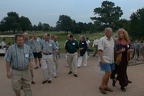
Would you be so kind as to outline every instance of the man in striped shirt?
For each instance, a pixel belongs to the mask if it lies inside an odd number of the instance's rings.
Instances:
[[[33,53],[31,51],[30,47],[28,45],[24,44],[24,40],[23,35],[19,34],[18,33],[15,37],[15,39],[16,43],[10,46],[7,51],[5,55],[6,67],[7,73],[7,77],[10,79],[12,79],[12,87],[16,95],[17,96],[21,96],[20,92],[21,90],[21,86],[23,86],[23,88],[25,96],[32,96],[31,85],[31,73],[29,69],[31,69],[33,58]],[[11,72],[10,70],[11,68]]]

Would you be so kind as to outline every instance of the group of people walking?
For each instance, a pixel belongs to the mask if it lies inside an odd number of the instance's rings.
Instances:
[[[50,37],[51,37],[49,33],[44,34],[44,38],[43,42],[40,38],[38,38],[36,33],[33,34],[33,38],[29,40],[29,34],[25,32],[24,34],[17,34],[15,37],[15,44],[11,45],[7,50],[5,56],[6,63],[7,77],[10,79],[12,79],[12,87],[16,95],[17,96],[21,96],[20,92],[22,87],[23,91],[24,89],[25,96],[32,96],[31,85],[31,83],[34,84],[36,83],[33,80],[34,75],[33,73],[33,58],[35,61],[36,66],[34,69],[38,69],[38,67],[42,67],[43,71],[44,81],[41,83],[44,84],[47,82],[50,83],[52,82],[52,78],[54,77],[56,78],[58,63],[57,53],[59,53],[59,45],[57,41],[57,37],[56,35],[52,41]],[[41,59],[42,57],[42,61]]]
[[[44,79],[41,84],[50,83],[52,82],[53,77],[57,78],[58,60],[60,58],[59,53],[60,46],[57,40],[58,36],[53,36],[53,39],[49,33],[45,33],[43,37],[43,39],[38,38],[36,33],[34,33],[32,39],[29,39],[29,34],[26,32],[22,34],[17,34],[15,37],[15,44],[11,45],[8,49],[5,55],[7,73],[7,77],[12,79],[12,87],[17,96],[20,96],[21,85],[22,86],[25,94],[25,96],[32,96],[31,87],[30,85],[35,83],[33,79],[34,76],[33,71],[33,58],[34,60],[36,65],[34,69],[38,69],[40,67],[42,68],[43,72]],[[99,89],[103,94],[107,94],[106,90],[111,92],[113,91],[108,85],[109,78],[111,75],[111,79],[112,77],[114,85],[118,80],[121,87],[121,89],[124,93],[126,91],[125,87],[127,86],[130,81],[128,79],[127,72],[128,58],[128,54],[129,54],[134,51],[131,48],[131,43],[128,34],[125,29],[119,29],[118,32],[118,38],[116,41],[112,36],[112,29],[108,27],[109,28],[105,28],[105,36],[99,39],[95,38],[95,43],[94,41],[93,47],[95,46],[96,50],[93,56],[95,56],[98,50],[99,59],[98,59],[100,66],[101,70],[105,72],[105,73],[101,81],[101,85],[100,85]],[[68,74],[73,74],[74,77],[78,77],[78,75],[77,68],[81,67],[83,64],[83,66],[87,66],[88,48],[89,47],[86,41],[86,37],[82,34],[79,38],[79,42],[75,40],[73,35],[68,33],[67,40],[65,43],[65,47],[67,59],[66,59],[68,64],[69,70]],[[115,61],[114,57],[119,54],[123,54],[122,55],[121,61],[119,65],[116,64]],[[117,77],[115,76],[117,73]]]

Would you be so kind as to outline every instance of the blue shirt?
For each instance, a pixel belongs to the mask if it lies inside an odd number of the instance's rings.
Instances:
[[[29,41],[31,42],[31,46],[32,52],[39,53],[41,51],[42,43],[42,42],[40,38],[34,39],[33,38]]]
[[[46,40],[42,42],[42,50],[44,50],[46,54],[47,53],[52,53],[52,55],[55,49],[56,51],[56,45],[53,40],[46,41]]]
[[[32,59],[34,57],[32,52],[29,46],[25,44],[24,44],[22,48],[18,47],[16,43],[12,45],[8,48],[8,49],[5,55],[5,60],[6,62],[10,62],[12,68],[20,70],[23,70],[28,69],[28,65],[30,61],[30,59]]]

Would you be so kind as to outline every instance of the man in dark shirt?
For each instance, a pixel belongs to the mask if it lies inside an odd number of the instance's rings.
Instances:
[[[72,74],[73,73],[76,78],[77,76],[77,52],[79,48],[78,45],[78,43],[75,39],[74,41],[73,35],[70,34],[68,37],[68,42],[67,40],[65,48],[67,52],[67,61],[69,66],[70,72],[67,74]]]

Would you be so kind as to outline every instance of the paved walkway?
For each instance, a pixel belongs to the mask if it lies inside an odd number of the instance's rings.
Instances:
[[[78,77],[74,77],[73,75],[68,75],[69,70],[68,69],[66,66],[65,56],[63,55],[62,55],[60,60],[58,61],[60,62],[58,72],[58,78],[54,78],[51,84],[46,83],[46,84],[43,85],[42,82],[43,80],[42,69],[40,68],[34,70],[35,77],[34,80],[37,83],[34,85],[32,85],[33,96],[103,96],[98,89],[99,86],[101,82],[101,79],[104,73],[101,71],[98,65],[97,61],[97,57],[90,57],[88,60],[88,66],[84,67],[80,67],[78,70]],[[107,96],[144,96],[144,70],[144,64],[140,64],[142,65],[130,66],[128,68],[128,75],[130,80],[132,80],[132,84],[130,84],[126,87],[127,91],[126,92],[122,92],[118,83],[117,81],[116,87],[112,87],[111,85],[111,81],[110,79],[109,86],[115,91],[113,92],[108,92]],[[6,74],[4,58],[1,55],[0,60],[0,96],[15,96],[15,95],[11,87],[11,80],[9,80],[6,76]]]

